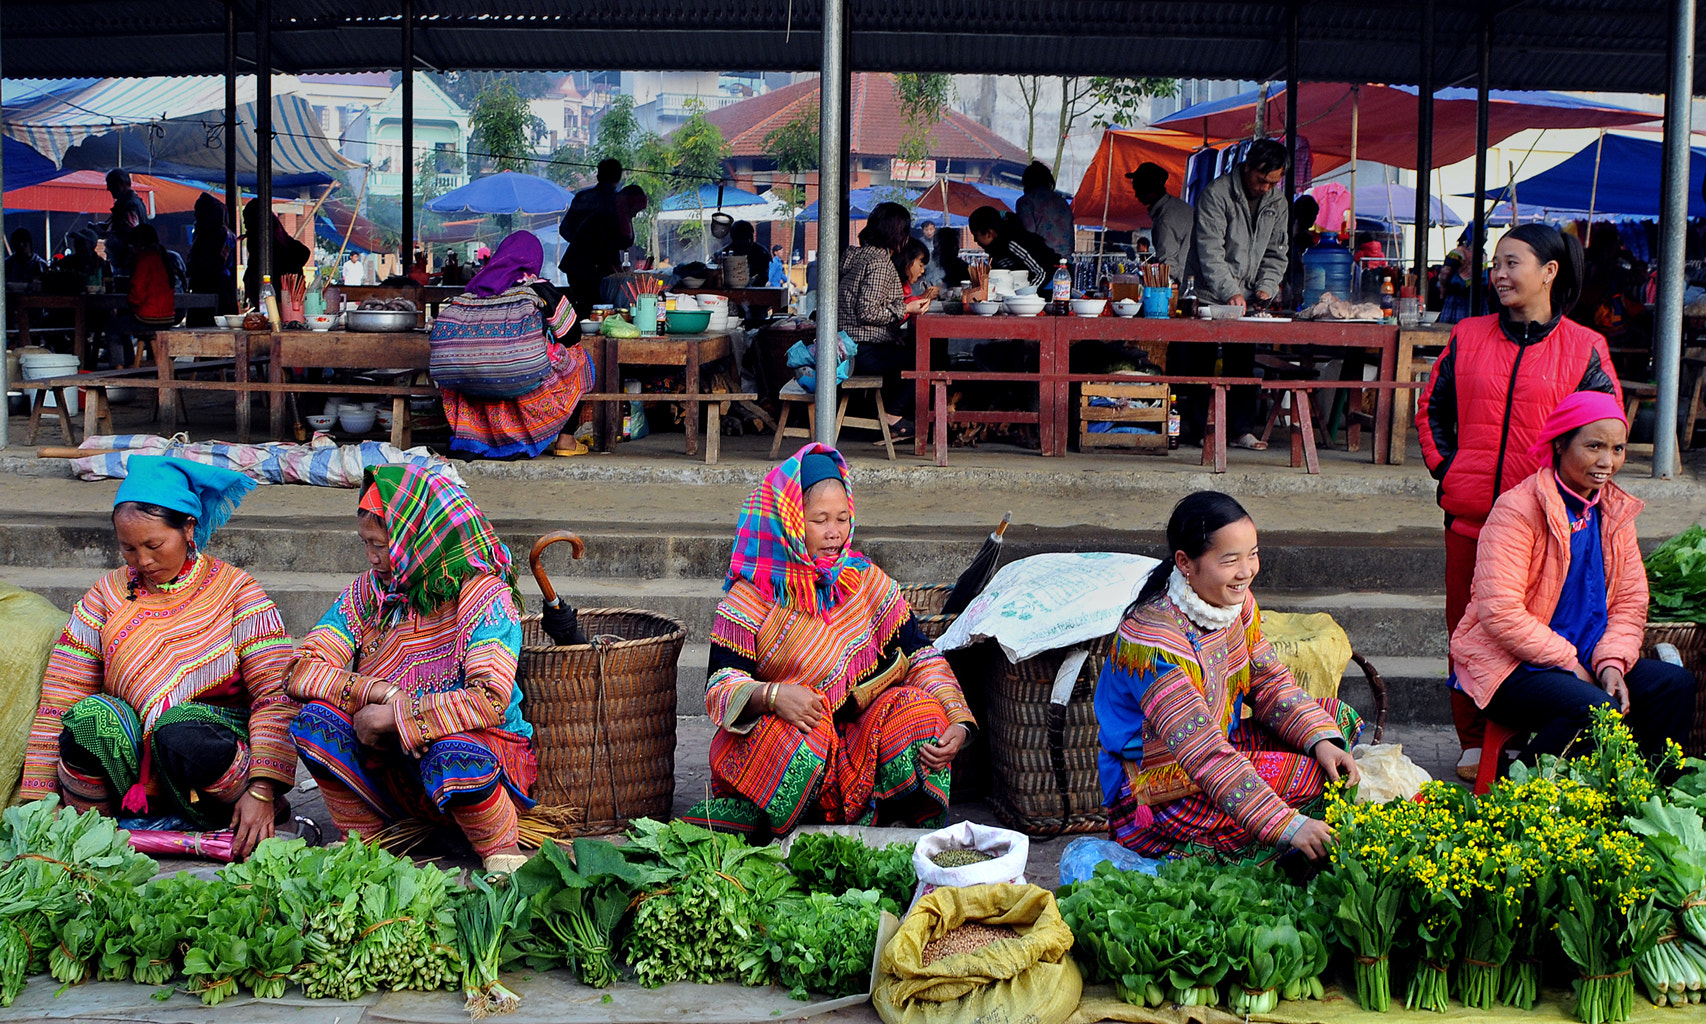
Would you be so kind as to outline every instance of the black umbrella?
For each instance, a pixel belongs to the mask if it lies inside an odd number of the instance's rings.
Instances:
[[[986,540],[966,570],[959,576],[942,609],[941,614],[954,615],[964,610],[989,582],[995,572],[1003,543],[1004,533],[1010,523],[1012,514],[1008,512]]]
[[[533,575],[540,586],[545,599],[542,615],[541,627],[558,646],[584,645],[588,641],[578,624],[576,610],[557,596],[541,563],[541,556],[546,547],[559,542],[570,542],[572,558],[579,560],[584,555],[584,542],[576,535],[567,531],[557,531],[541,537],[534,545],[530,554],[530,565]]]

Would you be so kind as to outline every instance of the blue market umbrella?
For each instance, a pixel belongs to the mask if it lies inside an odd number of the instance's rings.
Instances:
[[[675,212],[700,209],[711,210],[749,206],[767,206],[769,202],[759,195],[733,186],[707,183],[699,186],[697,190],[697,199],[692,191],[668,197],[661,205],[664,212]]]
[[[426,203],[425,208],[433,213],[446,214],[469,213],[499,215],[559,213],[568,208],[572,198],[567,190],[542,177],[511,171],[503,171],[473,181]]]

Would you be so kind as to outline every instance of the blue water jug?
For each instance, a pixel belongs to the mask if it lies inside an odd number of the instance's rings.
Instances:
[[[1353,298],[1353,274],[1354,261],[1351,253],[1333,236],[1329,236],[1303,254],[1304,282],[1301,308],[1307,308],[1314,305],[1323,292],[1330,292],[1339,299],[1349,300]]]

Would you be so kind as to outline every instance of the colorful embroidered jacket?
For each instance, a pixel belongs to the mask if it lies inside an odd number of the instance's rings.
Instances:
[[[515,681],[522,631],[510,585],[493,576],[479,576],[464,582],[458,599],[423,617],[412,609],[389,629],[379,619],[380,588],[374,573],[358,576],[304,639],[288,672],[289,693],[300,701],[322,701],[348,713],[396,684],[405,696],[394,704],[398,737],[405,750],[421,751],[435,738],[496,728],[530,739],[533,729],[521,714],[522,693]]]
[[[706,702],[709,716],[723,728],[740,734],[751,730],[754,721],[736,724],[746,704],[764,685],[773,682],[807,685],[825,694],[832,708],[840,708],[854,689],[902,654],[906,660],[904,684],[924,690],[940,702],[950,723],[976,724],[957,682],[945,659],[921,632],[897,584],[878,568],[847,566],[841,578],[858,573],[856,588],[825,617],[809,616],[768,602],[747,580],[737,579],[718,607],[713,625]]]
[[[1296,684],[1260,631],[1260,616],[1254,597],[1248,596],[1237,620],[1225,628],[1205,633],[1162,594],[1122,621],[1114,651],[1103,669],[1094,698],[1100,733],[1100,773],[1106,801],[1112,803],[1124,780],[1139,804],[1156,806],[1202,792],[1262,841],[1277,843],[1296,814],[1256,773],[1249,760],[1228,741],[1248,704],[1255,720],[1296,750],[1308,752],[1319,740],[1341,738],[1340,730],[1319,704]]]
[[[298,710],[286,695],[282,679],[291,644],[275,604],[250,575],[215,558],[201,554],[168,592],[131,596],[132,570],[123,567],[106,575],[78,602],[49,660],[26,754],[20,798],[39,799],[59,791],[56,770],[62,715],[82,698],[101,692],[120,699],[136,711],[146,732],[168,708],[190,700],[249,709],[249,743],[252,754],[251,777],[275,780],[287,788],[295,784],[296,753],[287,731]]]

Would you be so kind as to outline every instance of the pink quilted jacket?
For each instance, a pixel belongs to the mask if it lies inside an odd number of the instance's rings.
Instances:
[[[1552,468],[1544,467],[1499,497],[1480,533],[1470,605],[1450,640],[1450,652],[1461,686],[1483,709],[1506,677],[1521,664],[1572,669],[1578,659],[1573,645],[1549,628],[1569,568],[1571,528]],[[1599,503],[1609,623],[1588,667],[1595,675],[1608,663],[1627,672],[1640,655],[1648,606],[1648,587],[1634,523],[1644,503],[1608,482]]]

